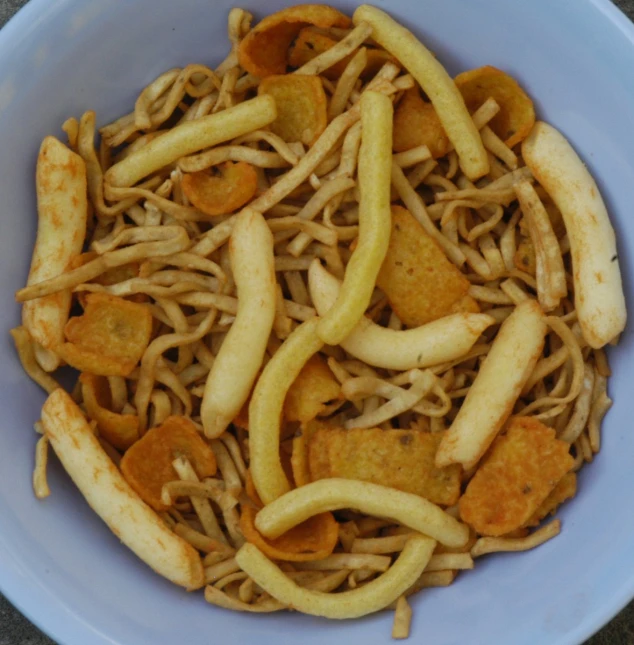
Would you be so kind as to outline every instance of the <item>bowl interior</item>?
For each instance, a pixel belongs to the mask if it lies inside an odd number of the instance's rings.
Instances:
[[[62,644],[206,644],[215,636],[219,641],[277,643],[284,635],[301,634],[303,643],[380,643],[388,641],[392,614],[386,613],[358,621],[333,622],[292,614],[241,616],[207,606],[200,594],[189,595],[161,580],[126,550],[91,511],[53,458],[50,473],[51,498],[38,503],[32,495],[30,480],[36,436],[32,429],[45,396],[22,372],[6,331],[20,322],[12,294],[26,279],[36,223],[33,169],[40,140],[49,133],[61,136],[60,125],[66,118],[94,108],[100,125],[129,111],[139,90],[165,69],[193,62],[216,63],[227,53],[226,17],[232,1],[162,0],[111,3],[104,0],[34,0],[0,33],[0,131],[2,211],[0,245],[0,318],[1,340],[0,408],[3,412],[0,439],[0,588],[25,613]],[[567,134],[596,177],[618,230],[620,260],[628,294],[633,274],[634,225],[630,216],[634,170],[634,28],[607,0],[579,0],[575,3],[444,0],[394,0],[384,7],[421,37],[453,74],[485,63],[497,66],[516,76],[536,101],[540,116]],[[634,364],[627,359],[634,342],[629,328],[611,357],[614,373],[609,389],[615,404],[605,420],[602,452],[581,475],[578,496],[562,510],[563,531],[558,538],[530,553],[489,557],[447,589],[426,590],[414,599],[413,636],[438,645],[460,642],[526,644],[579,642],[601,626],[633,595],[634,515],[622,511],[630,506],[629,483],[634,436],[629,427],[632,408],[628,390],[634,376]],[[290,3],[276,0],[263,4],[249,0],[242,5],[260,17]],[[351,13],[357,4],[347,0],[332,3]]]

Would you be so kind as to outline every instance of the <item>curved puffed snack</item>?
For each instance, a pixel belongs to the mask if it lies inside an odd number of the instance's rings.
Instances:
[[[36,187],[38,210],[38,229],[27,284],[31,285],[59,275],[69,268],[71,261],[81,253],[86,232],[87,212],[87,184],[85,164],[81,157],[69,149],[54,137],[48,136],[43,141],[38,155],[36,171]],[[64,328],[69,316],[72,294],[69,289],[27,302],[22,308],[22,322],[35,343],[35,355],[38,362],[45,371],[53,371],[60,365],[60,359],[55,352],[55,347],[64,341]]]
[[[624,330],[627,316],[617,252],[615,234],[604,203],[596,183],[579,157],[564,136],[553,127],[543,122],[538,122],[522,146],[522,153],[528,167],[553,200],[563,216],[570,244],[575,292],[575,306],[584,338],[592,348],[600,348],[612,340]]]
[[[254,389],[249,408],[249,432],[250,468],[254,484],[261,499],[267,505],[291,489],[280,459],[280,425],[284,402],[287,392],[306,363],[324,345],[316,332],[319,319],[315,317],[303,323],[290,334],[265,367]],[[273,537],[278,537],[283,531]]]
[[[58,389],[49,396],[42,409],[42,423],[46,435],[67,472],[93,510],[100,516],[116,536],[141,559],[159,574],[173,582],[190,590],[202,587],[205,582],[201,558],[194,548],[170,530],[154,511],[139,498],[104,451],[78,407],[64,390]]]
[[[360,193],[359,212],[359,230],[358,243],[346,267],[343,283],[336,302],[320,322],[317,333],[324,342],[332,345],[339,344],[352,330],[362,317],[369,304],[381,266],[385,257],[390,239],[391,219],[390,203],[392,148],[392,124],[393,108],[391,100],[387,96],[371,91],[365,91],[360,98],[362,133],[362,141],[359,154],[358,184]]]
[[[465,545],[469,536],[468,528],[438,506],[419,496],[376,484],[340,478],[329,478],[310,483],[286,493],[260,510],[256,517],[255,526],[266,538],[275,538],[313,515],[324,512],[352,508],[369,515],[392,519],[401,524],[426,535],[449,547],[460,547]]]
[[[313,615],[336,619],[347,619],[360,617],[383,609],[393,602],[413,584],[425,569],[436,545],[435,541],[423,535],[413,535],[406,543],[399,557],[389,570],[363,587],[335,594],[309,590],[299,586],[289,578],[253,544],[245,544],[235,556],[237,564],[259,585],[275,599],[296,610]]]
[[[237,415],[247,399],[262,363],[275,316],[276,296],[276,286],[272,235],[262,215],[247,207],[237,216],[229,243],[229,250],[232,270],[238,293],[238,307],[236,317],[220,349],[207,378],[201,408],[201,416],[205,432],[208,437],[218,437]]]
[[[370,365],[381,368],[406,371],[410,369],[427,367],[456,359],[465,354],[470,350],[484,330],[495,322],[493,318],[486,314],[458,313],[449,315],[416,328],[399,331],[380,326],[364,316],[345,339],[341,342],[341,346],[350,354]],[[340,281],[330,273],[315,259],[309,269],[309,286],[311,297],[319,315],[324,315],[336,301],[340,288]]]
[[[217,113],[179,124],[152,140],[146,145],[112,166],[105,174],[105,181],[115,187],[129,187],[156,171],[183,157],[267,126],[277,118],[277,111],[273,97],[264,95],[251,99]]]
[[[433,105],[443,126],[459,157],[461,168],[470,180],[476,180],[489,172],[489,161],[479,133],[470,116],[460,92],[452,79],[430,51],[408,30],[392,19],[388,14],[377,8],[369,5],[360,5],[353,14],[353,21],[356,26],[363,21],[369,23],[373,29],[372,37],[382,46],[399,60],[417,81]]]
[[[510,415],[521,392],[542,353],[547,327],[544,315],[537,301],[530,299],[519,304],[514,311],[503,323],[457,415],[439,447],[436,457],[436,466],[441,467],[454,463],[461,463],[467,469],[475,465],[484,454]]]

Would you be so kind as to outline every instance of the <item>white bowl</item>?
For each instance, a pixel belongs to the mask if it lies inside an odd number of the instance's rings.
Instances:
[[[160,579],[123,547],[88,507],[55,461],[50,470],[51,498],[36,502],[29,485],[36,437],[32,429],[44,396],[21,370],[6,331],[20,320],[12,293],[25,282],[35,230],[34,164],[40,140],[49,133],[60,134],[59,125],[69,116],[94,108],[102,124],[130,110],[138,91],[165,69],[194,62],[217,63],[228,49],[225,23],[231,0],[140,0],[121,2],[102,0],[33,0],[0,33],[0,192],[3,204],[0,243],[2,370],[0,374],[0,588],[14,604],[53,638],[66,645],[206,645],[213,642],[274,644],[283,639],[300,639],[306,645],[327,642],[372,645],[389,641],[391,614],[385,613],[356,621],[334,622],[288,613],[264,616],[240,615],[208,606],[200,593],[187,594]],[[634,595],[634,515],[631,511],[634,441],[632,429],[634,364],[629,358],[633,336],[628,329],[611,355],[614,374],[609,386],[616,403],[604,422],[604,447],[594,463],[582,471],[578,496],[562,510],[563,534],[533,552],[486,558],[449,588],[424,591],[414,599],[413,640],[442,645],[453,643],[522,645],[579,643],[606,622]],[[628,290],[634,271],[630,249],[634,249],[634,27],[606,0],[579,0],[575,2],[487,0],[394,0],[381,4],[422,38],[453,73],[485,64],[500,66],[517,77],[537,102],[539,115],[563,131],[586,161],[600,185],[618,231],[621,264]],[[260,3],[250,0],[244,5],[261,17],[287,4],[282,0]],[[339,0],[334,4],[351,13],[356,3]]]

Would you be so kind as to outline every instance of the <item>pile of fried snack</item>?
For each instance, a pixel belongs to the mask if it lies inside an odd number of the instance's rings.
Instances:
[[[49,393],[39,420],[34,485],[37,497],[48,496],[46,468],[49,444],[89,504],[123,542],[159,574],[190,590],[203,588],[207,602],[229,609],[263,613],[288,609],[341,620],[395,607],[394,638],[407,637],[412,613],[407,598],[423,588],[446,586],[485,553],[530,549],[559,534],[560,520],[543,521],[576,492],[576,472],[600,450],[600,422],[608,409],[606,344],[617,342],[626,318],[614,233],[596,184],[563,134],[536,118],[532,101],[513,77],[494,67],[477,68],[452,78],[426,47],[382,10],[364,4],[351,18],[326,5],[302,5],[281,10],[253,26],[251,13],[233,8],[229,15],[230,54],[214,69],[198,63],[167,71],[142,90],[131,112],[98,130],[92,110],[63,123],[67,144],[50,135],[43,140],[37,163],[38,229],[27,286],[17,292],[24,319],[12,333],[24,370]],[[54,372],[65,364],[80,372],[72,392],[61,388]]]

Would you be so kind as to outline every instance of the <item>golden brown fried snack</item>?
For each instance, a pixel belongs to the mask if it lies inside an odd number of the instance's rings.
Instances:
[[[274,75],[263,79],[258,88],[258,94],[269,94],[275,99],[278,115],[275,121],[268,127],[286,142],[300,142],[306,145],[312,145],[324,131],[327,125],[327,98],[320,78],[316,76],[294,74],[290,75]]]
[[[383,430],[379,428],[345,430],[340,428],[323,428],[313,434],[309,440],[308,455],[310,473],[312,481],[332,477],[360,480],[384,485],[421,496],[436,504],[449,505],[456,503],[460,494],[460,467],[455,465],[444,468],[437,468],[434,463],[435,454],[444,433],[429,433],[416,430]]]
[[[562,478],[544,501],[537,509],[526,524],[527,527],[538,526],[544,518],[555,513],[559,506],[569,499],[575,496],[577,489],[577,477],[575,472],[569,472]]]
[[[219,173],[218,177],[206,171],[184,174],[182,182],[183,192],[195,207],[207,215],[213,216],[231,213],[249,202],[255,194],[257,189],[257,174],[255,168],[246,162],[235,162],[228,161],[215,168]]]
[[[289,7],[266,17],[257,24],[240,43],[238,54],[240,65],[248,72],[259,77],[264,77],[276,74],[285,74],[287,65],[287,52],[294,39],[303,28],[309,25],[325,28],[333,27],[348,28],[351,23],[350,18],[331,7],[321,4],[304,4]]]
[[[299,68],[337,44],[337,40],[311,27],[305,27],[300,32],[289,50],[288,57],[288,63],[293,67]],[[387,61],[394,60],[392,56],[384,50],[366,48],[367,61],[362,74],[362,79],[371,76],[378,72],[382,65]],[[322,74],[334,82],[338,80],[354,55],[350,55],[328,69]]]
[[[510,421],[507,433],[495,440],[489,454],[474,475],[459,503],[461,518],[482,535],[499,536],[510,532],[526,524],[562,478],[572,467],[574,460],[569,453],[569,444],[555,438],[555,431],[532,417],[515,417]]]
[[[430,102],[424,101],[417,86],[406,91],[395,112],[394,119],[393,147],[395,152],[402,152],[426,144],[434,158],[442,157],[449,152],[451,145],[434,107]]]
[[[106,376],[127,376],[138,364],[149,343],[152,331],[152,317],[148,308],[141,304],[131,302],[122,298],[103,293],[91,293],[85,296],[85,307],[83,315],[71,318],[65,326],[65,334],[67,341],[58,348],[58,352],[68,364],[77,369],[94,374]]]
[[[172,463],[177,457],[183,455],[188,458],[200,479],[215,475],[217,466],[215,456],[211,448],[200,435],[191,421],[184,417],[167,417],[161,426],[151,429],[125,453],[121,463],[121,471],[128,482],[144,501],[158,511],[162,511],[168,508],[161,499],[163,484],[179,479]]]
[[[64,273],[81,251],[85,236],[88,209],[87,200],[86,168],[83,160],[54,137],[48,136],[43,140],[38,156],[36,172],[36,183],[38,207],[38,233],[33,252],[27,285],[35,284]],[[71,307],[72,294],[70,290],[63,291],[24,303],[22,314],[22,322],[35,344],[34,351],[38,364],[47,372],[54,371],[61,363],[55,349],[63,339],[63,332]]]
[[[271,559],[297,562],[306,561],[320,560],[330,555],[338,542],[339,526],[332,514],[328,512],[316,515],[289,530],[277,538],[273,539],[264,538],[255,527],[255,518],[257,511],[252,506],[243,505],[242,510],[240,524],[241,529],[247,541],[255,545],[266,555]]]
[[[329,401],[335,400],[339,397],[341,388],[324,359],[315,354],[302,369],[287,393],[284,405],[284,417],[286,421],[308,422],[312,420],[322,412]]]
[[[474,310],[472,300],[467,297],[470,283],[447,258],[442,250],[410,213],[405,208],[392,205],[392,229],[388,251],[377,279],[377,286],[382,289],[400,320],[409,327],[417,327],[452,313]]]
[[[42,424],[46,435],[67,472],[88,503],[120,540],[155,571],[169,580],[190,590],[202,587],[204,583],[203,567],[200,556],[193,547],[171,531],[156,513],[142,501],[104,451],[79,408],[65,391],[59,388],[50,395],[42,408]]]
[[[463,96],[468,109],[473,114],[488,98],[493,97],[500,107],[499,113],[488,123],[491,128],[509,147],[513,147],[527,137],[535,122],[535,113],[533,104],[530,98],[513,77],[492,66],[486,66],[461,73],[455,78],[455,82]]]

